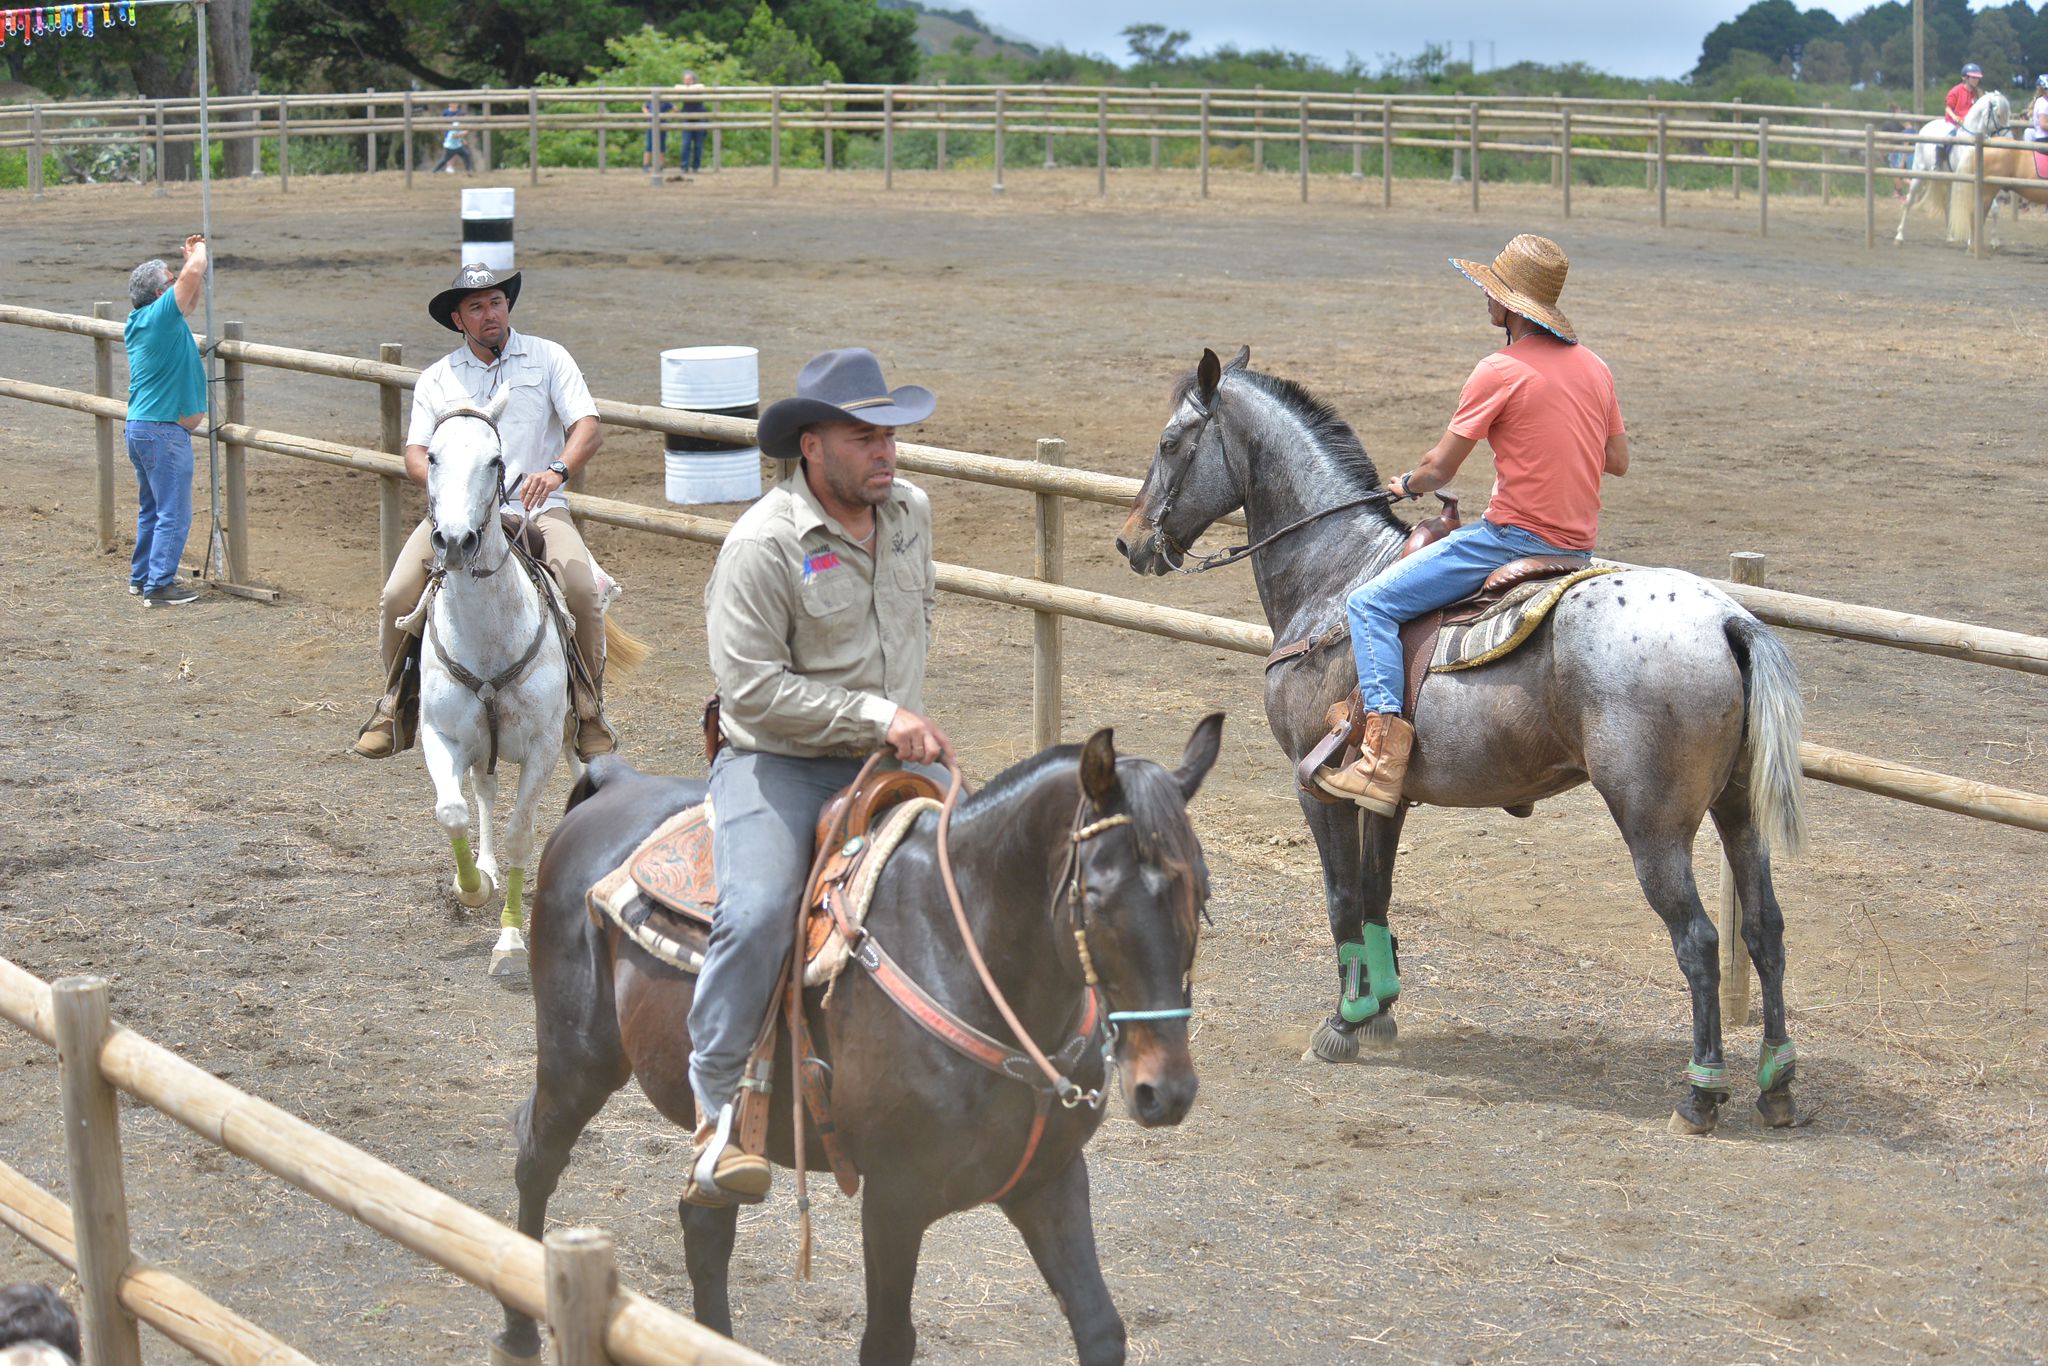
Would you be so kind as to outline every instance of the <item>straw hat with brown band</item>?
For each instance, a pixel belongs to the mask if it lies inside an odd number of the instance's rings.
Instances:
[[[1514,237],[1490,265],[1452,257],[1450,263],[1508,310],[1522,316],[1570,345],[1579,341],[1570,322],[1556,306],[1570,265],[1563,250],[1552,240],[1530,233]]]

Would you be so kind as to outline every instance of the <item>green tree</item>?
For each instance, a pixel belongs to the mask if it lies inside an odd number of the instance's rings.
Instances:
[[[761,0],[731,49],[757,83],[773,85],[805,85],[838,82],[842,73],[805,37],[776,18],[765,0]]]
[[[1192,35],[1186,30],[1169,30],[1163,25],[1155,23],[1143,23],[1126,26],[1121,32],[1136,63],[1147,66],[1170,66],[1180,60],[1182,50]]]
[[[1986,89],[2005,88],[2026,79],[2022,74],[2026,64],[2020,35],[2006,12],[1993,9],[1977,14],[1972,26],[1969,42],[1971,57],[1984,68]]]
[[[922,55],[915,41],[917,15],[909,10],[883,10],[876,0],[766,0],[776,19],[808,41],[850,83],[904,83],[917,79]],[[759,0],[690,0],[686,7],[674,7],[660,23],[671,33],[702,33],[715,40],[735,44],[751,19]]]
[[[1851,82],[1849,51],[1846,44],[1836,39],[1818,38],[1807,41],[1799,69],[1799,78],[1802,83],[1813,85],[1847,85]]]

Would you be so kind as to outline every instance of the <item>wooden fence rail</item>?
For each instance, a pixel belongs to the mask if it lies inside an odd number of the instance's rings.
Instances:
[[[1192,643],[1264,656],[1274,645],[1266,626],[1098,593],[1064,584],[1057,499],[1070,497],[1127,507],[1141,481],[1064,467],[1062,446],[1047,441],[1034,462],[904,443],[899,463],[908,470],[1026,490],[1039,496],[1036,579],[943,563],[937,566],[938,586],[946,592],[1033,610],[1040,625],[1034,632],[1034,739],[1043,744],[1057,738],[1061,676],[1056,618],[1069,617]],[[1716,585],[1769,624],[2048,676],[2048,638],[1789,593],[1732,581]],[[1801,758],[1807,776],[1893,798],[2022,828],[2048,831],[2048,797],[1912,768],[1882,759],[1807,744]],[[219,426],[220,439],[242,449],[263,451],[378,475],[383,489],[404,474],[400,455],[238,424]],[[233,340],[221,345],[223,355],[255,364],[376,384],[382,393],[410,388],[418,372],[399,365]],[[731,524],[695,514],[570,491],[569,502],[579,518],[715,546],[722,542]],[[613,425],[752,445],[754,421],[599,399],[600,418]],[[0,395],[65,408],[103,419],[125,416],[123,401],[0,376]],[[99,338],[119,323],[0,304],[0,321]],[[406,530],[397,524],[396,500],[379,496],[384,567]],[[245,506],[246,494],[228,490],[228,501]]]
[[[212,1144],[243,1157],[493,1295],[498,1301],[559,1328],[548,1296],[549,1262],[542,1245],[272,1105],[231,1086],[168,1050],[104,1018],[104,981],[66,978],[56,989],[0,957],[0,1016],[48,1044],[59,1044],[63,993],[100,997],[96,1022],[86,1013],[96,1048],[76,1056],[73,1066],[187,1127]],[[80,1271],[89,1305],[118,1289],[120,1304],[211,1362],[297,1362],[305,1359],[176,1280],[125,1258],[97,1274],[80,1248],[68,1263]],[[666,1366],[773,1366],[767,1359],[629,1290],[620,1290],[601,1316],[603,1349],[614,1362]],[[0,1220],[60,1258],[70,1235],[68,1213],[9,1169],[0,1178]],[[73,1200],[118,1198],[118,1173],[72,1162]],[[118,1363],[101,1337],[87,1359]],[[578,1300],[575,1321],[589,1323],[589,1309]]]
[[[825,170],[835,168],[835,138],[874,137],[885,187],[893,188],[903,134],[934,134],[933,166],[944,169],[946,134],[991,136],[994,146],[993,189],[1003,189],[1006,137],[1043,137],[1051,168],[1060,137],[1090,145],[1099,194],[1107,195],[1111,163],[1159,167],[1161,140],[1191,145],[1205,197],[1215,142],[1248,147],[1253,171],[1265,170],[1267,143],[1295,144],[1302,197],[1309,195],[1312,149],[1350,154],[1349,178],[1363,179],[1366,151],[1379,151],[1383,206],[1391,203],[1395,151],[1425,151],[1468,185],[1472,210],[1479,210],[1482,156],[1547,160],[1567,218],[1575,179],[1598,162],[1641,162],[1645,190],[1658,196],[1660,227],[1668,226],[1668,191],[1672,167],[1726,168],[1737,195],[1747,168],[1758,185],[1758,231],[1768,234],[1771,178],[1795,175],[1817,186],[1825,203],[1842,177],[1863,180],[1866,247],[1874,247],[1876,183],[1904,174],[1883,160],[1920,140],[1878,111],[1712,102],[1099,87],[835,85],[791,87],[622,87],[446,91],[435,100],[461,106],[460,125],[483,138],[486,170],[494,169],[491,140],[500,131],[524,139],[529,180],[538,183],[544,134],[596,134],[596,168],[606,169],[609,134],[659,136],[688,129],[710,132],[713,170],[720,169],[729,135],[764,131],[771,183],[779,185],[788,134],[819,133]],[[409,188],[420,137],[437,137],[412,91],[218,98],[210,102],[215,142],[276,139],[280,190],[289,190],[291,138],[363,139],[365,170],[376,170],[379,135],[399,138]],[[185,100],[93,100],[0,107],[0,147],[26,150],[31,197],[42,197],[47,157],[70,147],[132,146],[153,154],[159,193],[164,189],[164,146],[197,142],[199,101]],[[1975,189],[2027,187],[2038,181],[1983,176],[1981,158],[1970,171],[1931,172],[1921,178]],[[703,114],[661,110],[683,97],[704,104]],[[1980,147],[2035,147],[1994,138]],[[1981,228],[1972,231],[1972,251],[1984,254]]]

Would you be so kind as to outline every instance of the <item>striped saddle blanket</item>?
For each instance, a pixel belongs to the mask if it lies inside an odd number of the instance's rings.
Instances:
[[[1475,615],[1462,619],[1448,614],[1437,634],[1429,660],[1430,672],[1451,672],[1480,666],[1505,656],[1530,638],[1567,591],[1582,581],[1618,571],[1614,566],[1590,566],[1558,577],[1534,579],[1519,583]]]

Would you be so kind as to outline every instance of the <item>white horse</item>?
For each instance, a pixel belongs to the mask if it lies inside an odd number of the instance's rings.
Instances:
[[[1957,208],[1973,199],[1965,187],[1959,187],[1956,181],[1933,182],[1924,177],[1936,171],[1940,150],[1945,145],[1951,149],[1949,170],[1967,177],[1974,167],[1974,135],[2003,136],[2012,118],[2010,100],[2002,91],[1992,90],[1980,96],[1962,122],[1961,131],[1951,137],[1952,127],[1945,115],[1928,121],[1917,135],[1909,168],[1914,178],[1909,183],[1894,243],[1903,243],[1907,217],[1937,183],[1946,191],[1965,188],[1965,194],[1943,194],[1941,201],[1948,206],[1948,242],[1954,242],[1970,230],[1967,212],[1957,212]]]
[[[456,863],[455,897],[466,907],[482,906],[500,880],[492,829],[499,760],[519,764],[519,781],[505,835],[504,906],[488,972],[495,977],[519,973],[527,960],[522,902],[526,869],[532,854],[538,797],[562,757],[569,762],[572,780],[582,773],[573,745],[564,641],[536,586],[516,558],[500,517],[506,469],[496,425],[510,396],[502,393],[484,408],[458,404],[439,413],[428,449],[428,509],[437,564],[421,655],[420,722],[422,752],[436,793],[435,818],[448,835]],[[470,847],[471,815],[463,784],[465,774],[476,794],[478,831],[476,854]]]

